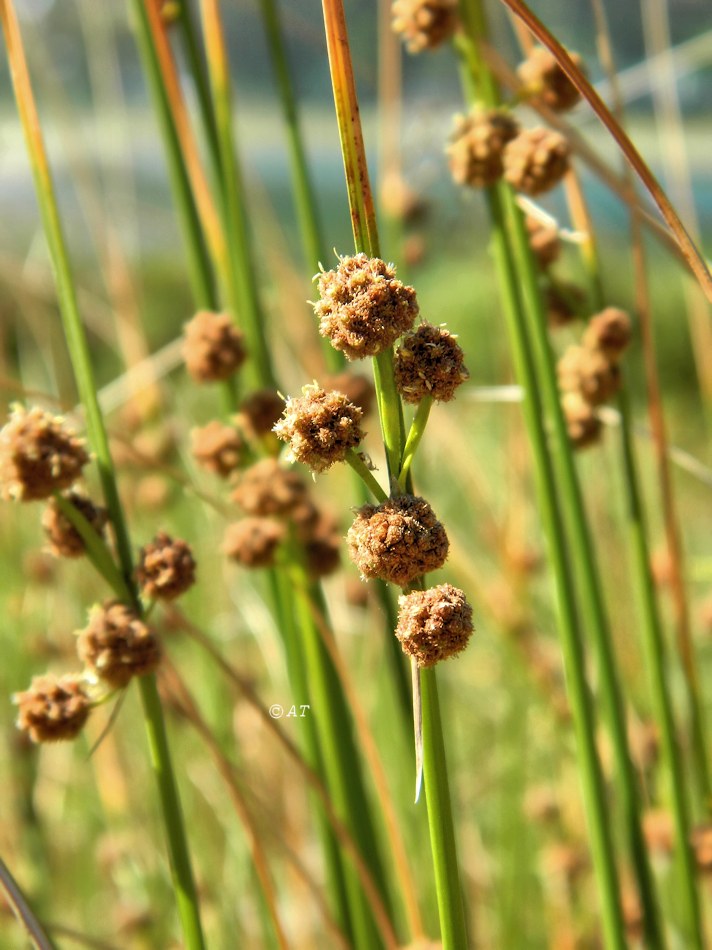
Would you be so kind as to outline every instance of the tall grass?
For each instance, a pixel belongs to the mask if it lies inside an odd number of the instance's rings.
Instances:
[[[567,48],[521,0],[503,0],[525,54],[543,43],[611,136],[630,170],[621,173],[520,83],[495,42],[509,48],[502,15],[491,34],[481,0],[460,0],[455,27],[434,53],[423,49],[401,72],[390,24],[419,4],[381,2],[378,11],[322,0],[323,24],[276,0],[232,8],[215,0],[132,0],[129,11],[178,234],[168,247],[130,262],[133,298],[144,299],[142,335],[156,350],[150,381],[160,399],[132,387],[132,347],[104,348],[121,316],[100,309],[61,177],[52,175],[54,115],[38,108],[47,79],[31,52],[32,25],[18,22],[13,0],[0,0],[0,19],[54,284],[33,249],[21,269],[0,254],[1,306],[18,314],[0,324],[0,388],[56,408],[55,385],[69,361],[112,532],[107,542],[61,492],[55,502],[84,542],[88,568],[18,554],[41,546],[29,505],[3,508],[5,704],[32,673],[66,666],[68,630],[101,590],[130,605],[161,634],[165,655],[160,667],[92,716],[85,752],[8,739],[0,754],[12,781],[2,839],[0,929],[14,946],[114,945],[397,948],[439,941],[444,948],[583,945],[703,947],[710,936],[703,875],[709,868],[709,711],[701,685],[710,671],[707,539],[694,505],[706,504],[711,476],[694,416],[707,389],[701,316],[671,328],[658,315],[678,299],[656,299],[647,251],[667,275],[683,266],[712,300],[712,279],[697,243],[702,224],[687,230],[617,109],[594,90],[599,63],[580,70]],[[483,188],[480,198],[446,181],[445,136],[433,147],[427,107],[408,93],[412,77],[435,99],[459,77],[464,109],[533,108],[562,133],[632,219],[633,272],[607,246],[606,223],[578,166],[567,174],[566,205],[537,198],[575,243],[550,270],[538,269],[518,194],[502,179]],[[398,387],[396,344],[353,366],[316,331],[312,274],[335,267],[331,246],[341,255],[394,253],[398,271],[417,287],[422,318],[458,333],[471,378],[446,405],[426,396],[411,410]],[[619,431],[580,457],[573,444],[556,371],[561,346],[547,322],[547,290],[580,281],[579,318],[628,300],[636,332],[614,409],[597,410],[599,421],[616,417]],[[311,530],[330,505],[342,539],[357,507],[416,494],[431,500],[450,535],[450,556],[442,571],[399,588],[378,579],[364,585],[344,555],[338,571],[314,573]],[[302,385],[364,370],[373,381],[376,408],[365,441],[327,472],[309,478],[271,432],[250,429],[248,402],[257,390],[297,397]],[[466,653],[436,667],[409,665],[394,635],[398,599],[449,581],[463,587],[474,608],[476,632]],[[255,516],[281,532],[277,553],[265,568],[227,567],[221,540],[239,515],[237,501],[247,473],[270,459],[299,480],[311,521],[295,511]],[[198,583],[179,606],[146,600],[136,580],[136,539],[163,527],[189,538],[198,560]],[[181,326],[198,311],[227,314],[249,353],[243,370],[219,383],[198,386],[181,368]],[[240,457],[226,481],[204,470],[191,451],[191,429],[209,420],[236,436]],[[275,87],[254,106],[234,41],[258,27]],[[264,129],[284,143],[279,205],[253,165]],[[305,41],[327,91],[317,112],[303,97],[294,48]],[[701,369],[695,384],[666,389],[670,341]],[[380,124],[374,119],[363,49],[380,47]],[[672,478],[676,442],[692,457],[705,485]],[[617,79],[601,4],[594,2],[604,69],[614,90]],[[100,387],[120,367],[121,413],[107,412]],[[416,212],[386,193],[383,214],[375,196],[399,182],[415,195]],[[662,43],[658,4],[645,14],[648,42]],[[106,281],[128,278],[125,260],[102,258]],[[653,563],[658,534],[672,551],[666,576]],[[632,726],[643,721],[657,729],[643,753]],[[381,179],[371,186],[371,148],[382,145]],[[104,23],[118,48],[126,41],[121,17]],[[134,739],[139,721],[149,736],[148,761]],[[45,330],[57,309],[60,346]],[[576,342],[581,326],[574,322],[558,339]],[[643,227],[660,239],[654,252],[643,242]],[[647,413],[651,434],[641,440],[639,419]],[[154,826],[164,824],[166,861]],[[685,586],[683,552],[689,555],[691,581]],[[351,228],[354,248],[337,246]]]

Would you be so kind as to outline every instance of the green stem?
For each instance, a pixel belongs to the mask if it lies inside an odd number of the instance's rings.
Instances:
[[[372,493],[379,503],[385,502],[389,497],[382,488],[369,469],[361,456],[354,450],[349,450],[346,456],[346,461]]]
[[[294,569],[293,574],[302,650],[314,705],[312,712],[319,737],[325,775],[337,812],[361,846],[364,856],[386,902],[388,898],[374,831],[363,785],[350,719],[339,680],[322,641],[322,635],[314,615],[314,590],[310,588],[302,571]],[[348,861],[344,869],[355,946],[368,950],[379,945],[372,913],[354,866]]]
[[[420,670],[422,699],[423,749],[423,772],[438,902],[443,950],[464,950],[468,945],[464,909],[458,871],[458,858],[452,817],[446,758],[435,668]]]
[[[204,950],[205,946],[201,926],[198,901],[185,832],[185,826],[172,764],[161,703],[154,673],[138,679],[153,770],[157,778],[165,831],[170,847],[172,877],[186,946],[190,950]]]
[[[130,539],[119,495],[105,426],[99,403],[87,338],[78,308],[76,291],[56,200],[54,186],[35,105],[17,21],[10,0],[1,0],[0,9],[17,102],[26,139],[57,289],[61,317],[74,374],[86,416],[89,438],[98,464],[106,506],[112,522],[123,579],[135,606],[140,610],[140,602],[133,578],[133,566]],[[153,676],[141,680],[141,691],[154,768],[163,807],[170,806],[170,814],[164,813],[179,912],[187,945],[190,950],[202,950],[203,945],[197,896],[191,872],[184,826],[180,816],[170,755],[164,732],[163,716]]]
[[[403,456],[400,473],[398,477],[398,484],[401,491],[405,491],[410,468],[421,440],[424,434],[433,401],[432,397],[426,396],[420,402],[409,431],[403,452]]]
[[[216,310],[218,304],[212,269],[175,126],[164,87],[156,51],[153,41],[144,0],[132,0],[137,39],[145,71],[149,84],[160,126],[171,184],[187,254],[189,280],[195,304],[201,308]]]
[[[260,386],[273,389],[276,384],[266,334],[266,322],[261,303],[256,273],[251,251],[243,175],[236,150],[232,94],[227,54],[217,0],[202,0],[203,27],[208,58],[209,77],[216,117],[223,201],[222,205],[230,258],[229,273],[225,275],[234,318],[239,321],[245,331],[249,345],[251,370]]]
[[[621,419],[621,442],[625,479],[629,535],[643,622],[642,626],[643,640],[657,722],[660,728],[664,760],[668,766],[673,817],[677,839],[676,844],[677,858],[681,881],[689,946],[702,950],[704,942],[694,860],[690,843],[690,821],[684,781],[684,768],[676,734],[673,710],[667,679],[667,659],[662,627],[651,570],[645,518],[633,445],[627,394],[622,389],[618,401]]]
[[[582,596],[583,610],[589,628],[599,671],[599,684],[603,701],[603,710],[611,737],[622,797],[629,843],[645,913],[646,932],[652,946],[664,946],[665,940],[656,900],[654,884],[640,823],[641,799],[629,750],[624,701],[617,671],[609,620],[604,602],[601,580],[565,420],[562,410],[553,355],[550,348],[536,270],[530,250],[523,218],[510,189],[503,189],[506,212],[516,259],[538,380],[549,417],[552,421],[555,444],[553,460],[563,513],[571,534],[577,577]]]
[[[540,393],[518,289],[519,281],[511,254],[505,224],[502,193],[505,185],[488,190],[488,203],[494,231],[494,251],[504,297],[503,301],[513,352],[516,373],[524,392],[524,415],[534,455],[536,482],[542,520],[548,542],[557,589],[562,653],[577,742],[583,795],[588,822],[595,870],[601,894],[603,926],[607,948],[625,948],[623,920],[619,900],[618,876],[613,851],[604,783],[596,747],[595,726],[591,695],[586,681],[584,652],[580,637],[571,564],[559,507],[559,490],[548,449]]]

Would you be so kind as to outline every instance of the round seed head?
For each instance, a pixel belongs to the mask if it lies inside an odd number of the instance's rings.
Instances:
[[[449,584],[442,584],[423,591],[417,590],[400,597],[398,621],[395,633],[405,653],[415,658],[418,667],[429,667],[464,650],[473,631],[472,609],[463,592]]]
[[[542,102],[554,112],[563,112],[572,108],[580,101],[581,95],[561,67],[552,53],[546,47],[538,46],[531,51],[526,60],[518,66],[517,73],[524,86],[531,91],[533,97]],[[581,58],[575,51],[568,53],[578,68],[583,67]]]
[[[557,227],[552,224],[548,224],[529,214],[526,218],[526,225],[529,236],[529,243],[540,270],[545,271],[559,258],[561,250],[561,243]]]
[[[188,371],[195,381],[200,383],[225,380],[231,377],[243,363],[247,356],[242,332],[237,328],[228,314],[208,311],[199,311],[184,327],[183,355]]]
[[[344,460],[348,451],[358,445],[364,436],[360,426],[362,411],[338,391],[327,392],[316,385],[303,387],[303,396],[288,399],[282,418],[274,427],[275,434],[283,441],[289,444],[292,458],[306,465],[315,472],[325,471],[335,463]]]
[[[198,464],[209,471],[223,478],[229,477],[240,465],[245,453],[245,442],[239,431],[233,426],[223,424],[218,420],[213,420],[204,427],[193,429],[191,433],[192,453]]]
[[[59,418],[37,407],[29,409],[15,405],[6,424],[0,431],[0,497],[22,501],[30,501],[48,498],[54,491],[67,489],[79,478],[82,469],[89,460],[84,441]]]
[[[262,389],[253,392],[241,402],[238,420],[241,426],[248,435],[253,438],[259,438],[271,433],[273,427],[280,417],[284,408],[285,400],[273,389]]]
[[[675,839],[675,829],[672,814],[667,810],[660,808],[646,810],[642,817],[642,825],[643,835],[649,850],[653,853],[669,855],[673,852]]]
[[[557,369],[560,388],[564,392],[577,392],[591,405],[600,405],[612,397],[620,387],[620,371],[617,365],[609,360],[602,351],[581,346],[569,346],[559,361]]]
[[[550,190],[558,184],[569,169],[570,146],[565,138],[557,132],[541,127],[521,131],[504,149],[504,177],[514,188],[530,196],[536,196]]]
[[[386,501],[379,506],[365,505],[357,511],[355,519],[347,534],[348,552],[364,578],[381,578],[403,587],[420,575],[440,568],[446,560],[449,544],[444,527],[437,519],[431,507],[423,498],[404,495]]]
[[[267,458],[251,466],[243,472],[231,497],[246,514],[257,516],[288,516],[307,499],[307,486],[297,473],[283,469],[275,459]]]
[[[545,301],[548,324],[553,330],[570,324],[577,316],[579,307],[585,296],[579,287],[573,284],[558,281],[548,285],[545,290]]]
[[[600,350],[609,361],[616,362],[630,343],[632,332],[631,322],[627,313],[619,308],[609,307],[591,318],[583,337],[583,343],[587,348]]]
[[[75,558],[84,554],[86,549],[84,541],[77,530],[61,511],[55,499],[51,498],[42,518],[42,526],[48,539],[51,552],[57,557]],[[108,517],[107,509],[95,505],[90,499],[72,491],[66,497],[67,501],[83,515],[99,536],[103,536]]]
[[[502,110],[487,110],[475,109],[466,116],[459,115],[455,117],[455,126],[447,151],[449,166],[453,179],[457,184],[473,187],[485,187],[493,184],[503,175],[503,158],[505,146],[516,137],[519,131],[518,122],[510,113]]]
[[[160,660],[160,645],[155,635],[130,606],[117,601],[112,601],[102,606],[96,605],[90,610],[87,628],[78,632],[77,649],[78,655],[90,672],[113,688],[124,688],[132,677],[147,674],[156,669]]]
[[[384,175],[380,190],[380,207],[383,212],[390,217],[400,221],[405,225],[414,225],[427,215],[428,202],[407,183],[399,172],[391,172]]]
[[[690,840],[697,868],[701,875],[708,876],[712,875],[712,823],[709,822],[699,825],[693,829],[690,836]]]
[[[327,576],[335,572],[340,564],[340,551],[342,538],[338,523],[329,515],[317,510],[317,516],[309,531],[304,535],[303,540],[306,564],[309,575],[315,579]]]
[[[567,426],[568,435],[574,447],[578,449],[583,449],[600,441],[602,425],[592,405],[588,402],[577,392],[564,393],[562,400],[562,406]]]
[[[368,258],[364,253],[350,257],[341,257],[336,270],[320,273],[318,283],[321,299],[313,305],[320,322],[319,329],[321,335],[328,338],[335,349],[343,352],[349,360],[374,356],[391,346],[399,336],[411,328],[418,313],[418,306],[414,289],[396,280],[394,267],[377,258]]]
[[[155,538],[141,549],[136,574],[137,580],[143,596],[151,600],[174,600],[195,584],[195,572],[196,566],[190,546],[184,540],[172,538],[164,532],[159,532]]]
[[[368,415],[372,410],[375,399],[375,388],[371,379],[365,375],[346,371],[341,373],[329,375],[323,378],[323,388],[329,391],[336,391],[341,393],[352,403],[360,408],[364,416]]]
[[[228,526],[226,531],[222,549],[226,556],[247,568],[266,568],[274,565],[276,553],[285,536],[285,527],[273,519],[265,517],[248,517]]]
[[[416,54],[426,50],[436,48],[452,37],[458,25],[457,0],[395,0],[392,5],[392,27],[394,32],[400,35],[409,53]]]
[[[456,390],[470,376],[463,362],[464,354],[455,337],[443,328],[424,323],[403,338],[395,353],[394,368],[396,387],[406,403],[417,403],[427,395],[437,401],[446,402],[454,398]]]
[[[87,721],[92,704],[86,690],[86,685],[81,676],[73,674],[57,677],[51,674],[33,677],[29,690],[14,694],[13,701],[18,707],[17,727],[36,743],[50,742],[73,739],[77,736]]]

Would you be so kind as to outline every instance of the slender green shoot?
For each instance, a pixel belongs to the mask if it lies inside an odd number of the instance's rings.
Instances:
[[[105,426],[98,399],[88,344],[78,307],[76,291],[56,200],[53,182],[31,85],[18,24],[12,0],[0,0],[0,12],[16,99],[25,136],[56,283],[65,336],[77,384],[86,415],[89,438],[97,460],[106,504],[114,530],[123,579],[132,595],[133,604],[140,610],[138,594],[133,585],[133,566],[130,540],[119,495]],[[198,903],[162,712],[154,674],[139,679],[152,762],[157,781],[170,854],[174,888],[186,945],[191,950],[204,950]]]

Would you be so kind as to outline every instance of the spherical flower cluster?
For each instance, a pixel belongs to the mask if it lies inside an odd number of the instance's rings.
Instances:
[[[429,667],[464,650],[473,631],[472,609],[463,592],[449,584],[442,584],[424,591],[417,590],[400,597],[398,621],[395,633],[405,653],[415,659],[419,667]]]
[[[161,653],[159,643],[155,635],[132,608],[118,601],[113,601],[102,606],[96,605],[91,609],[87,627],[78,632],[77,653],[89,671],[109,686],[116,689],[125,687],[133,677],[151,673],[159,664]]]
[[[430,505],[422,498],[408,495],[389,499],[377,506],[367,504],[359,509],[347,535],[349,554],[364,578],[379,578],[404,587],[418,576],[440,568],[447,558],[449,543],[444,527],[438,520]]]
[[[51,498],[42,518],[42,525],[49,542],[50,549],[56,557],[76,558],[84,554],[86,549],[85,543],[80,533],[62,512],[56,500]],[[105,508],[96,505],[88,498],[73,491],[66,496],[66,501],[74,507],[84,518],[99,536],[103,535],[105,526],[108,520],[108,513]]]
[[[569,347],[559,362],[558,369],[559,386],[563,394],[562,404],[570,438],[575,446],[582,447],[592,444],[600,438],[601,424],[595,413],[595,407],[610,399],[619,390],[621,381],[620,358],[631,337],[631,327],[628,314],[616,308],[610,307],[591,318],[583,338],[582,345]]]
[[[572,392],[563,394],[562,407],[567,426],[568,435],[575,448],[581,449],[594,444],[599,441],[602,428],[602,424],[595,411],[594,407],[583,398],[579,393]]]
[[[55,416],[37,407],[28,410],[19,405],[14,405],[8,423],[0,430],[0,497],[22,501],[30,501],[48,498],[54,491],[67,489],[78,479],[84,466],[89,460],[84,441],[69,428],[61,417]]]
[[[550,190],[558,184],[569,169],[570,147],[566,139],[558,132],[541,127],[521,131],[504,149],[504,179],[520,192],[533,197]]]
[[[207,470],[223,478],[227,478],[240,466],[246,450],[245,441],[239,431],[233,426],[224,424],[218,420],[213,420],[204,427],[193,429],[191,433],[192,453],[198,464]]]
[[[327,392],[316,385],[303,387],[303,396],[288,399],[282,418],[274,427],[275,434],[283,441],[289,444],[292,458],[306,465],[315,472],[323,472],[337,462],[344,460],[348,451],[356,447],[364,437],[360,424],[362,411],[338,391]]]
[[[77,736],[87,721],[92,705],[85,682],[80,675],[70,674],[59,677],[48,674],[32,678],[30,689],[15,694],[12,699],[18,707],[17,727],[27,733],[33,742],[39,743],[73,739]]]
[[[225,380],[231,377],[243,363],[247,356],[243,334],[235,325],[229,314],[206,311],[200,311],[185,325],[184,332],[183,357],[190,375],[199,383]]]
[[[394,32],[401,35],[408,52],[415,54],[438,47],[453,35],[458,25],[457,0],[394,0],[392,7],[392,25]]]
[[[516,137],[519,131],[519,123],[508,111],[475,109],[465,116],[461,115],[455,116],[455,126],[447,150],[449,166],[453,179],[457,184],[473,187],[486,187],[494,184],[503,175],[503,158],[506,145]]]
[[[532,49],[526,60],[517,67],[517,74],[528,91],[554,112],[568,111],[580,101],[581,95],[559,64],[554,56],[547,48],[539,46]],[[573,51],[570,56],[577,67],[582,68],[582,58]]]
[[[260,389],[249,394],[241,403],[238,418],[239,425],[249,437],[258,439],[269,434],[283,412],[285,400],[275,389]]]
[[[428,395],[436,401],[446,402],[452,400],[458,387],[470,376],[464,364],[464,354],[455,337],[444,328],[424,323],[403,338],[395,353],[394,368],[396,386],[404,401],[415,404]]]
[[[411,328],[419,311],[414,289],[396,279],[394,267],[377,258],[368,258],[364,253],[350,257],[341,257],[336,270],[320,273],[318,282],[321,299],[312,306],[320,320],[319,330],[322,336],[327,337],[335,349],[343,352],[350,361],[376,355],[389,347],[405,332]]]
[[[561,250],[561,243],[558,229],[555,224],[549,224],[531,215],[527,215],[526,222],[530,247],[540,269],[545,272],[559,257]]]
[[[588,349],[600,351],[610,362],[617,362],[631,341],[632,335],[631,321],[627,313],[620,309],[613,307],[608,307],[590,319],[583,338],[583,343]]]
[[[557,371],[561,390],[565,392],[578,392],[591,406],[597,406],[609,400],[620,389],[620,371],[617,365],[609,361],[601,351],[584,346],[569,346],[559,361]]]
[[[247,568],[264,568],[273,566],[278,548],[286,536],[285,526],[273,518],[257,516],[244,518],[228,526],[225,535],[222,549],[228,558]]]
[[[256,516],[287,516],[307,499],[307,487],[299,475],[282,467],[275,459],[267,458],[245,469],[231,497],[246,514]]]
[[[190,546],[181,539],[174,539],[164,532],[159,532],[155,538],[141,549],[136,573],[136,577],[143,596],[151,600],[173,600],[182,594],[194,584],[196,564]]]

